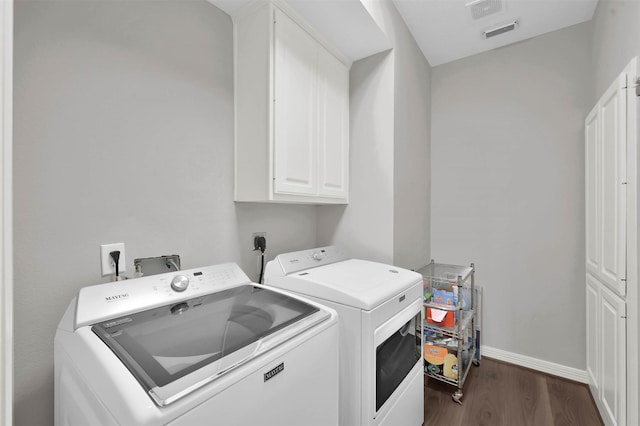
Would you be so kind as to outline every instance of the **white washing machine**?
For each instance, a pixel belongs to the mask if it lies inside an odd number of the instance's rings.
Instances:
[[[59,325],[55,338],[55,425],[250,425],[334,425],[338,423],[338,325],[336,312],[315,302],[272,288],[252,283],[237,265],[231,263],[82,288],[67,310]]]
[[[362,425],[419,426],[424,421],[424,379],[422,355],[422,276],[415,272],[389,265],[350,258],[340,249],[332,246],[279,255],[267,265],[265,272],[265,284],[299,294],[337,310],[340,324],[340,424],[345,426]]]

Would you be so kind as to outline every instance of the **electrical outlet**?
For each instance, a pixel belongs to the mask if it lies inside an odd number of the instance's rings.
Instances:
[[[110,255],[111,252],[116,251],[120,251],[120,255],[118,265],[120,274],[126,270],[125,249],[125,243],[114,243],[112,244],[106,244],[100,246],[101,252],[101,262],[102,276],[112,275],[116,272],[115,268],[115,264],[113,260]]]
[[[260,251],[256,243],[256,238],[259,237],[263,237],[265,241],[265,248],[266,246],[266,236],[267,236],[266,232],[257,232],[252,234],[252,250]]]
[[[256,281],[261,284],[261,278],[264,267],[265,258],[264,253],[266,250],[266,232],[258,232],[252,234],[252,240],[253,250],[256,255],[256,262],[257,260],[256,269],[256,273],[260,278]]]

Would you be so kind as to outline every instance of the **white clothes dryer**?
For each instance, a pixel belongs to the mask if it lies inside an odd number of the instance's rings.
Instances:
[[[265,284],[297,293],[338,311],[340,327],[340,390],[339,423],[344,426],[361,425],[418,426],[424,421],[424,379],[422,355],[422,276],[415,272],[386,264],[350,258],[339,248],[332,246],[279,255],[267,265],[265,272]]]
[[[55,426],[78,425],[268,425],[275,426],[309,424],[324,426],[338,423],[338,326],[336,312],[319,304],[274,288],[252,283],[236,264],[229,263],[82,288],[69,306],[57,329],[55,340]]]

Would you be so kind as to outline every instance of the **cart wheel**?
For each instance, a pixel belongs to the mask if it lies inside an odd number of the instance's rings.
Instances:
[[[480,361],[476,359],[475,358],[472,362],[474,366],[478,367],[480,365]]]
[[[463,395],[463,392],[460,390],[458,390],[452,394],[452,400],[461,405],[462,405],[462,403],[461,399]]]

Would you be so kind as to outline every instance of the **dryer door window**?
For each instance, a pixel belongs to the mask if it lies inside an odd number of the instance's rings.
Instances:
[[[194,386],[225,372],[256,356],[263,349],[276,345],[279,332],[321,311],[315,307],[299,300],[270,290],[250,285],[245,285],[205,296],[107,321],[95,325],[91,328],[109,347],[151,395],[158,405],[166,405],[176,399],[176,395],[184,396],[184,389],[193,390]],[[318,320],[322,321],[325,316],[322,312]]]
[[[418,313],[403,325],[376,348],[376,412],[379,410],[398,387],[416,364],[421,360],[421,314]]]

